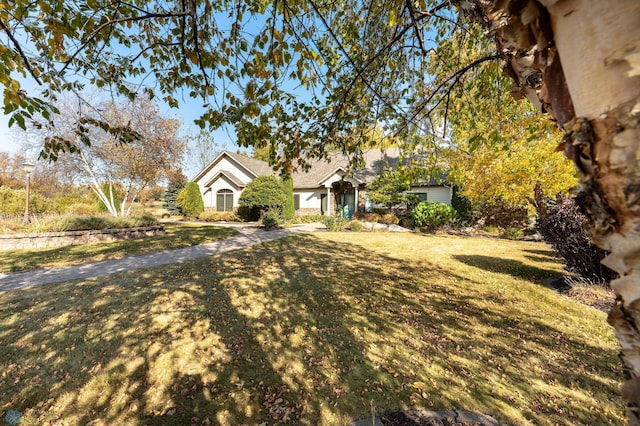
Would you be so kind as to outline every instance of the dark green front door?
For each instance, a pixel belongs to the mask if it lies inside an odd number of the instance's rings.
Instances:
[[[340,195],[340,203],[341,207],[340,215],[345,218],[350,219],[353,215],[355,211],[355,194],[351,193],[344,193]]]

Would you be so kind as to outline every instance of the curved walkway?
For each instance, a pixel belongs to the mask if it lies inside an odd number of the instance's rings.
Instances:
[[[119,272],[166,265],[192,259],[214,255],[247,247],[301,233],[306,233],[324,230],[324,226],[319,224],[301,224],[287,228],[267,231],[256,227],[230,225],[240,232],[229,238],[200,245],[124,258],[57,268],[48,268],[9,274],[0,274],[0,291],[14,290],[26,287],[67,281],[102,276]]]

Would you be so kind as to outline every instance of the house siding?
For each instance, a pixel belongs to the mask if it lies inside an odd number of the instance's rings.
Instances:
[[[412,193],[421,194],[427,194],[427,201],[432,202],[438,202],[442,203],[451,204],[452,195],[452,191],[451,187],[443,186],[431,186],[429,187],[413,187],[411,190]]]
[[[238,166],[235,162],[230,160],[226,157],[222,157],[207,173],[200,177],[197,182],[200,188],[206,210],[216,210],[216,195],[219,190],[226,189],[233,191],[233,202],[234,208],[238,206],[238,200],[243,188],[239,188],[237,184],[225,176],[219,176],[209,187],[203,186],[222,171],[230,172],[234,176],[245,184],[251,181],[254,178],[246,172],[243,167]]]
[[[326,189],[294,189],[294,194],[300,196],[300,207],[297,213],[302,215],[307,214],[320,214],[321,210],[321,195],[326,193]]]

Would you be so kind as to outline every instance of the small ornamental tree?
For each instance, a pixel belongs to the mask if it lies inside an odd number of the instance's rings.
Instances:
[[[181,190],[177,198],[177,203],[181,210],[183,215],[189,217],[196,217],[204,211],[204,203],[198,184],[194,182],[188,182],[183,190]]]
[[[239,199],[239,205],[249,211],[249,220],[256,220],[260,218],[264,212],[271,210],[275,210],[281,215],[286,201],[286,195],[281,182],[275,176],[258,176],[246,186]]]
[[[401,204],[405,204],[409,205],[419,203],[419,199],[415,194],[407,193],[411,188],[411,181],[403,174],[396,171],[388,171],[381,174],[372,181],[368,188],[367,194],[372,203],[377,204],[383,204],[386,208],[390,210],[395,206]]]

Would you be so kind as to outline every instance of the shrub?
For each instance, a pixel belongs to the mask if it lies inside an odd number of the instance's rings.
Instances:
[[[157,218],[153,216],[148,214],[144,214],[144,215],[132,217],[129,220],[133,227],[141,227],[154,226],[160,224]]]
[[[274,210],[268,210],[263,214],[261,219],[261,223],[264,228],[271,229],[278,227],[282,224],[281,218],[278,213]]]
[[[349,223],[349,229],[354,232],[361,232],[362,230],[362,225],[360,222],[356,221],[353,221]]]
[[[157,225],[158,221],[155,217],[148,215],[136,217],[126,217],[86,216],[73,216],[67,215],[59,217],[46,226],[51,231],[73,231],[94,230],[115,229],[139,227]]]
[[[368,222],[378,223],[380,221],[381,217],[381,215],[377,213],[371,212],[364,214],[364,220]]]
[[[414,224],[412,218],[408,217],[403,217],[405,218],[400,219],[400,226],[401,226],[408,229],[412,229],[414,226]]]
[[[524,232],[522,229],[518,228],[507,228],[502,231],[501,236],[504,238],[512,240],[522,240],[524,237]]]
[[[384,214],[380,219],[379,222],[383,224],[396,224],[400,223],[398,218],[395,214],[391,213],[386,213],[388,214]]]
[[[458,222],[463,225],[466,226],[470,225],[473,221],[473,206],[470,200],[466,197],[459,194],[460,190],[459,186],[454,186],[452,195],[451,204],[456,212]]]
[[[328,231],[333,232],[338,232],[342,231],[346,228],[348,221],[347,219],[340,216],[332,216],[328,217],[324,217],[323,222],[327,228]]]
[[[12,189],[8,187],[0,186],[0,213],[11,215],[22,215],[25,211],[25,198],[26,194],[24,189]],[[50,202],[46,198],[36,191],[30,191],[30,201],[29,208],[31,214],[37,214],[49,212],[51,208]]]
[[[420,202],[412,212],[413,223],[416,227],[425,227],[431,229],[435,229],[447,224],[454,223],[456,218],[456,211],[449,205],[444,203],[426,202]]]
[[[247,214],[249,220],[255,220],[261,217],[263,213],[269,210],[277,210],[277,212],[282,212],[286,201],[286,195],[280,181],[273,176],[258,176],[246,186],[239,199],[239,205],[249,209],[249,214]]]
[[[484,222],[484,226],[493,226],[501,228],[524,228],[528,222],[528,213],[527,206],[518,205],[514,205],[501,200],[497,200],[480,204],[476,206],[478,213],[479,219]]]
[[[617,274],[600,263],[608,253],[591,243],[583,226],[587,218],[580,212],[578,207],[570,197],[560,197],[556,206],[552,207],[545,218],[540,221],[540,232],[546,242],[564,259],[567,270],[589,280],[597,282],[609,281],[617,277]]]
[[[85,216],[96,214],[97,210],[95,204],[91,203],[73,203],[66,209],[67,213],[75,215],[87,215]]]
[[[207,222],[233,221],[239,221],[240,219],[234,212],[230,211],[223,212],[211,211],[206,211],[201,213],[198,217],[198,219]]]
[[[184,216],[191,217],[196,217],[204,211],[204,204],[199,186],[196,182],[188,182],[183,190],[181,190],[178,195],[177,202]]]
[[[293,181],[292,177],[288,176],[282,180],[283,190],[286,196],[285,201],[283,208],[283,217],[288,220],[292,219],[295,215],[295,202],[293,190]]]
[[[294,219],[299,223],[310,223],[321,222],[321,223],[325,220],[326,216],[324,215],[320,215],[316,214],[314,215],[296,215]]]

